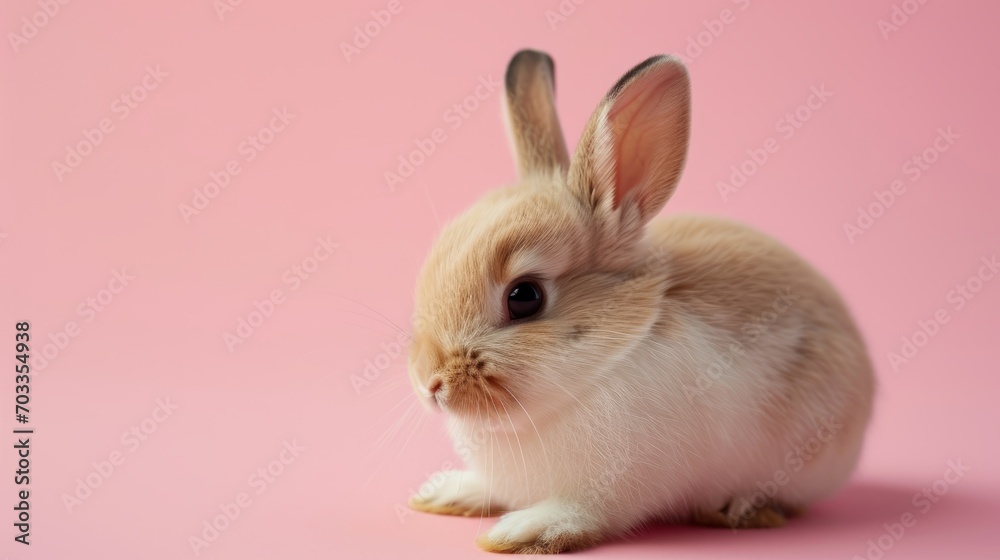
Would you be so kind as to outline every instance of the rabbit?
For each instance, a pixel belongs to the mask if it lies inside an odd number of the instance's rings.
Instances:
[[[776,527],[845,484],[858,460],[872,407],[874,379],[865,344],[842,299],[824,277],[784,245],[750,227],[719,218],[684,215],[654,220],[675,190],[689,144],[690,84],[686,67],[676,56],[653,56],[625,73],[597,106],[571,159],[556,115],[553,60],[545,53],[525,49],[514,56],[506,70],[504,111],[517,168],[517,183],[486,195],[442,230],[418,276],[408,368],[417,397],[428,409],[445,412],[446,424],[466,469],[436,472],[409,501],[414,510],[450,515],[503,516],[475,541],[483,550],[508,553],[556,553],[587,548],[654,522],[687,523],[733,528]]]

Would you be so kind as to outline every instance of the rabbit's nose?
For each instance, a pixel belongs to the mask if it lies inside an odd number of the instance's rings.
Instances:
[[[439,375],[435,374],[430,379],[427,387],[428,391],[433,398],[442,387],[443,385],[443,380]]]

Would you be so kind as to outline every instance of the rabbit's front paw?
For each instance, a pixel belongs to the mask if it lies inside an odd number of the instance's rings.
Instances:
[[[410,498],[409,505],[413,510],[445,515],[468,516],[486,516],[495,515],[503,509],[491,498],[488,491],[477,474],[471,471],[451,471],[435,472],[421,487],[417,494]]]
[[[583,509],[552,501],[540,503],[526,509],[504,514],[490,532],[478,538],[476,543],[484,550],[492,552],[530,554],[549,554],[589,548],[598,542],[599,536],[594,523],[583,513]]]

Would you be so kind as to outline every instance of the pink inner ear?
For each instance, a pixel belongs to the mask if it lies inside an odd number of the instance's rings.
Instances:
[[[655,194],[655,188],[642,188],[649,173],[655,171],[666,147],[663,142],[671,140],[663,134],[668,129],[669,109],[665,111],[664,102],[672,86],[677,84],[682,71],[673,65],[663,65],[650,71],[627,87],[614,102],[607,115],[614,143],[614,156],[616,164],[614,202],[616,208],[626,197],[631,196],[643,207],[650,202],[647,198]]]

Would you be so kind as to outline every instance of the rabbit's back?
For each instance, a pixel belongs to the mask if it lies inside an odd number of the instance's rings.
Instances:
[[[854,467],[871,411],[874,387],[872,367],[863,340],[841,297],[819,272],[783,244],[747,225],[720,218],[681,215],[652,221],[647,234],[648,249],[664,257],[655,259],[668,279],[657,336],[672,341],[679,336],[703,341],[701,352],[683,380],[684,406],[690,414],[710,422],[732,422],[730,429],[717,430],[719,447],[732,449],[761,464],[747,472],[751,481],[770,478],[776,470],[787,467],[787,456],[806,445],[818,446],[782,490],[784,501],[795,506],[804,505],[837,489]],[[704,348],[711,348],[711,357],[705,357]]]

